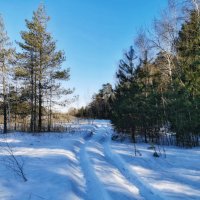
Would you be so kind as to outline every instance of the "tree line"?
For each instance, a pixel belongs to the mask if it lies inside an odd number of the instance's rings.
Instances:
[[[50,18],[47,16],[44,5],[40,5],[36,11],[34,12],[31,20],[25,20],[26,30],[20,32],[21,37],[21,41],[17,41],[16,43],[20,49],[18,53],[15,48],[14,49],[8,37],[2,17],[0,19],[0,71],[1,75],[0,82],[0,119],[3,127],[2,128],[4,133],[11,129],[18,130],[30,131],[32,132],[51,131],[52,127],[53,107],[56,105],[64,106],[68,102],[66,97],[74,91],[70,89],[62,87],[62,81],[68,81],[70,77],[70,73],[69,68],[63,70],[61,66],[65,59],[65,54],[63,51],[57,50],[55,41],[47,28],[48,22]]]
[[[124,53],[124,57],[119,61],[119,65],[116,74],[116,82],[114,88],[110,83],[105,84],[93,98],[90,104],[84,108],[78,110],[77,117],[89,117],[110,119],[118,133],[125,133],[131,136],[135,143],[138,137],[143,138],[145,142],[154,142],[161,143],[163,138],[165,143],[170,144],[175,141],[177,145],[190,147],[199,145],[200,127],[200,14],[199,9],[200,4],[198,0],[176,2],[178,1],[169,0],[167,8],[163,11],[159,17],[154,19],[152,28],[150,30],[142,29],[139,31],[133,45]]]

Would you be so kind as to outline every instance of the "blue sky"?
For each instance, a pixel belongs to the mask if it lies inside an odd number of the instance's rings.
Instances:
[[[114,75],[117,69],[119,59],[122,58],[124,50],[129,48],[129,46],[133,44],[134,38],[138,30],[142,26],[150,27],[154,17],[159,15],[159,11],[166,6],[168,0],[42,0],[0,0],[0,12],[3,16],[8,34],[12,41],[20,41],[20,31],[25,30],[25,19],[31,19],[32,13],[38,6],[41,2],[45,4],[47,13],[51,18],[48,29],[53,35],[54,39],[57,40],[57,45],[58,49],[64,50],[66,54],[66,61],[63,65],[63,68],[70,67],[71,71],[71,80],[67,82],[66,87],[75,87],[75,94],[80,95],[79,102],[75,103],[75,106],[80,106],[88,103],[92,95],[100,89],[102,84],[109,82],[114,84],[115,80]]]

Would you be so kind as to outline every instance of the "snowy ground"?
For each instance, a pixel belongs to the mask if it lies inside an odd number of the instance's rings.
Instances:
[[[112,142],[111,137],[112,129],[107,121],[95,121],[93,125],[86,124],[78,126],[73,124],[71,130],[76,130],[76,132],[66,133],[46,133],[39,136],[33,136],[27,133],[18,133],[10,134],[6,137],[0,134],[0,200],[74,200],[78,199],[91,200],[143,200],[141,199],[149,200],[200,199],[200,148],[188,149],[182,149],[174,147],[166,147],[166,158],[163,156],[156,158],[152,156],[153,152],[147,148],[150,145],[142,144],[137,144],[137,148],[142,155],[134,157],[134,151],[133,144],[127,142],[125,143]],[[5,146],[7,142],[11,146],[15,156],[21,163],[22,159],[24,163],[24,171],[28,181],[24,182],[21,177],[17,176],[9,167],[5,165],[9,159]]]

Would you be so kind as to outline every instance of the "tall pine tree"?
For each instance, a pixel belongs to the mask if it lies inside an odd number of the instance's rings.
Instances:
[[[21,36],[24,42],[18,42],[19,46],[23,49],[23,53],[19,54],[21,64],[19,76],[24,76],[29,83],[29,87],[30,95],[29,99],[31,106],[31,131],[39,131],[39,132],[43,130],[42,122],[42,118],[46,101],[47,91],[51,93],[50,98],[52,98],[52,91],[54,80],[63,79],[67,80],[69,77],[69,70],[61,70],[60,67],[65,59],[64,52],[60,51],[56,51],[56,43],[53,39],[51,35],[47,30],[47,25],[49,18],[46,14],[44,6],[40,5],[36,12],[33,13],[32,21],[26,20],[27,31],[22,31]],[[58,83],[57,88],[61,87]]]

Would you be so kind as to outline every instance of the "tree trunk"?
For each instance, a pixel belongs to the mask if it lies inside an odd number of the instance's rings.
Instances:
[[[39,100],[38,104],[39,102],[38,106],[39,106],[38,110],[39,108],[38,113],[38,131],[41,132],[42,130],[42,82],[41,84],[42,78],[42,50],[40,50],[40,55],[39,60],[40,58],[39,73],[39,89],[38,87],[39,91],[39,97],[38,102]]]
[[[36,81],[37,83],[37,77],[35,72],[35,75],[34,80],[35,78],[34,82],[35,80],[34,85],[34,113],[33,122],[34,126],[33,124],[34,133],[35,132],[37,128],[36,129],[37,125],[37,122],[36,124],[37,118],[37,86]]]
[[[132,127],[131,130],[131,136],[134,144],[135,142],[136,144],[135,132],[136,128],[134,127]]]
[[[30,131],[33,132],[34,132],[34,82],[33,77],[34,79],[33,74],[33,64],[32,62],[31,71],[31,116]],[[31,55],[31,60],[33,60],[33,55]]]
[[[41,83],[39,80],[39,106],[38,121],[38,131],[41,132],[42,130],[42,90],[41,86],[42,88]]]
[[[49,131],[51,131],[52,121],[52,87],[50,90],[50,113],[49,126]]]
[[[4,102],[3,106],[4,104],[3,108],[4,112],[3,110],[4,116],[4,133],[7,133],[7,105],[6,100],[6,96],[4,93]]]
[[[15,122],[14,129],[16,132],[17,126],[17,116],[15,111]]]
[[[7,133],[7,100],[6,91],[6,87],[5,72],[5,67],[3,63],[3,69],[2,67],[3,75],[3,109],[4,123],[4,128],[3,132],[6,133]]]

